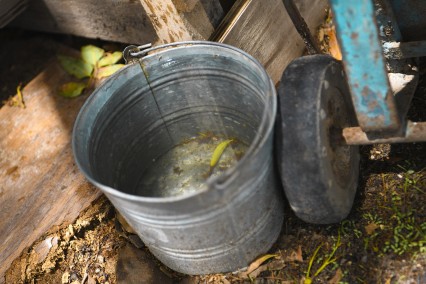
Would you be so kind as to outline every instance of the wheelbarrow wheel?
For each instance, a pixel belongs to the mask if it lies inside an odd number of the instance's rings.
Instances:
[[[278,90],[279,98],[279,111],[276,140],[278,165],[283,183],[284,190],[291,207],[297,216],[306,222],[320,224],[328,224],[338,222],[345,218],[351,210],[357,186],[359,170],[359,149],[355,146],[348,146],[343,143],[342,128],[356,125],[356,120],[346,79],[341,62],[326,55],[314,55],[299,58],[290,63],[283,74]]]

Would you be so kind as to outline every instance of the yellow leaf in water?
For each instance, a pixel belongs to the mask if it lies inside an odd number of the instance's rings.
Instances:
[[[210,166],[211,168],[215,167],[215,166],[219,160],[222,154],[227,147],[233,140],[234,139],[230,139],[222,142],[216,147],[214,151],[211,159]]]
[[[111,65],[103,67],[99,69],[98,70],[96,75],[94,76],[99,79],[101,78],[110,76],[119,70],[123,67],[124,67],[124,64],[113,64],[115,65]]]
[[[117,63],[121,58],[122,60],[122,53],[118,51],[117,52],[111,53],[107,53],[98,61],[97,66],[99,67],[103,67],[109,65],[111,65]]]
[[[105,51],[102,49],[98,47],[91,45],[86,45],[81,48],[81,56],[84,61],[94,66],[95,66],[99,59],[103,56]]]

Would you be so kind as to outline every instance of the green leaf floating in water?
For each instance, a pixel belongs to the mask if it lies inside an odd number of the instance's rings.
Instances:
[[[80,79],[87,77],[90,77],[92,73],[94,67],[90,64],[80,59],[79,59],[72,57],[60,55],[58,55],[58,60],[61,65],[66,71],[68,73]]]
[[[222,142],[216,147],[213,153],[210,164],[210,168],[212,169],[215,167],[224,151],[227,147],[233,140],[234,139],[230,139]]]
[[[105,51],[102,49],[98,47],[91,45],[86,45],[81,48],[81,56],[84,61],[94,66],[96,65],[96,64],[103,55],[104,55]]]
[[[100,59],[97,64],[98,67],[103,67],[109,65],[111,65],[117,63],[121,58],[122,60],[122,52],[117,51],[113,53],[106,53],[105,56]]]
[[[106,67],[99,68],[95,76],[99,79],[105,77],[107,77],[113,74],[124,66],[124,64],[113,64],[115,65],[104,66]]]
[[[60,87],[59,94],[61,96],[69,98],[73,98],[78,96],[82,94],[83,90],[86,88],[86,84],[85,83],[77,82],[71,82],[64,84]]]

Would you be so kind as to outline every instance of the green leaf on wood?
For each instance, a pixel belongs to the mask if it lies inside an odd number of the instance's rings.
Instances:
[[[95,75],[97,79],[104,78],[102,77],[107,77],[113,74],[124,66],[124,64],[113,64],[115,65],[104,66],[106,67],[99,68],[96,75]]]
[[[103,67],[105,66],[114,64],[118,62],[122,57],[122,52],[117,51],[113,53],[106,53],[104,57],[101,58],[98,62],[97,66],[99,67]]]
[[[77,82],[71,82],[64,84],[60,87],[59,94],[61,96],[69,98],[73,98],[78,96],[82,94],[83,90],[86,88],[86,84],[85,83]]]
[[[72,57],[60,55],[58,57],[60,65],[66,70],[66,72],[80,79],[91,76],[93,70],[93,66],[90,64],[83,61],[83,60]]]
[[[91,45],[86,45],[81,48],[81,56],[84,61],[94,66],[95,66],[99,59],[103,56],[105,51],[102,49],[98,47]]]

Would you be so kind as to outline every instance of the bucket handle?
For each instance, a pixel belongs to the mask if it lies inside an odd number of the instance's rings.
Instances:
[[[173,47],[185,46],[202,45],[218,46],[226,48],[233,50],[237,50],[237,48],[224,44],[215,42],[207,41],[184,41],[180,42],[176,42],[154,46],[150,43],[138,46],[134,45],[130,45],[126,47],[123,51],[123,57],[126,63],[126,64],[135,62],[144,57],[148,55],[150,52],[168,48]]]

